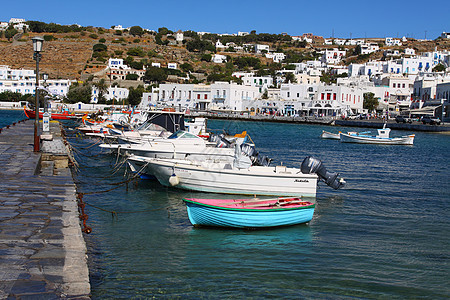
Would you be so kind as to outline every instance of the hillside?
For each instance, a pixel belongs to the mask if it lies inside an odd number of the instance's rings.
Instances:
[[[26,33],[18,35],[9,42],[3,35],[0,39],[0,65],[7,65],[13,68],[20,68],[35,69],[35,62],[32,58],[33,54],[31,38],[35,36],[44,36],[46,40],[44,44],[40,66],[40,70],[49,74],[49,78],[65,78],[83,80],[92,74],[104,69],[109,57],[121,58],[125,59],[130,56],[137,62],[148,64],[152,62],[158,62],[165,66],[170,62],[175,62],[179,64],[188,63],[193,67],[193,71],[206,74],[225,72],[225,64],[216,64],[202,60],[203,52],[188,52],[185,43],[176,43],[172,34],[162,35],[162,40],[166,45],[161,45],[156,43],[157,34],[153,33],[146,33],[139,37],[133,36],[126,32],[122,33],[110,29],[96,28],[90,27],[80,32],[58,33]],[[271,48],[291,53],[291,56],[309,58],[322,49],[338,47],[315,42],[305,47],[299,43],[268,42]],[[396,49],[413,48],[418,52],[433,51],[436,47],[440,50],[450,49],[450,40],[439,40],[422,42],[412,40],[399,47],[391,47]],[[247,56],[253,56],[258,58],[263,66],[273,63],[260,54],[236,52],[219,53],[232,57]],[[372,59],[381,59],[382,51],[366,57],[361,61],[349,54],[346,63],[356,62],[360,63]],[[93,46],[100,43],[106,45],[107,51],[100,53],[93,53]],[[355,46],[346,46],[350,54]],[[376,42],[381,43],[383,39],[371,39]],[[248,66],[240,70],[250,70]],[[130,51],[138,52],[130,55]],[[235,65],[233,71],[238,71]],[[381,50],[388,49],[383,46]]]

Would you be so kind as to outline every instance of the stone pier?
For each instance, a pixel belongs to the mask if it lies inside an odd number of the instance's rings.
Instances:
[[[76,189],[68,163],[68,152],[62,138],[59,122],[51,122],[52,140],[42,141],[41,153],[33,153],[34,120],[28,120],[3,129],[0,134],[0,299],[55,299],[66,298],[89,299],[90,288],[86,249],[81,229],[76,196]]]

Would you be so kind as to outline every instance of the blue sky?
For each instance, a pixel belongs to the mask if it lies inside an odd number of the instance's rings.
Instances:
[[[18,1],[5,1],[0,7],[0,21],[8,21],[11,17],[42,21],[48,23],[52,22],[67,25],[74,24],[98,26],[106,28],[119,24],[125,27],[137,25],[144,28],[156,30],[160,27],[166,27],[173,31],[182,30],[206,31],[216,33],[234,33],[254,30],[258,33],[280,33],[285,32],[291,35],[300,35],[308,32],[326,37],[332,36],[341,38],[400,37],[405,36],[420,39],[434,39],[444,31],[450,31],[450,23],[448,15],[450,11],[450,1],[439,0],[427,2],[415,0],[367,1],[362,0],[336,1],[309,1],[289,0],[279,1],[271,0],[247,1],[243,0],[213,1],[175,1],[171,0],[125,1],[84,0],[76,1],[37,1],[22,0]]]

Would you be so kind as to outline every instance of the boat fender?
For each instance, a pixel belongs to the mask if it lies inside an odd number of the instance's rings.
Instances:
[[[175,186],[179,184],[179,179],[177,175],[176,174],[172,174],[169,179],[169,182],[171,186]]]

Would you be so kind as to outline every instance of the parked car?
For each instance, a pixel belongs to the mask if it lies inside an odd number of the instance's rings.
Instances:
[[[397,115],[395,118],[395,121],[398,123],[412,123],[412,119],[406,116]]]
[[[421,120],[423,124],[438,125],[442,124],[441,123],[441,120],[439,118],[432,116],[423,116]]]

